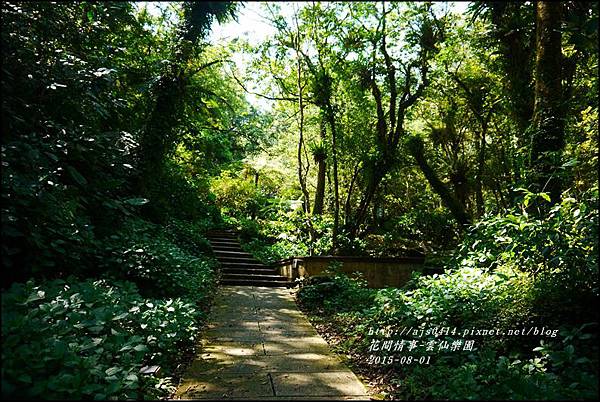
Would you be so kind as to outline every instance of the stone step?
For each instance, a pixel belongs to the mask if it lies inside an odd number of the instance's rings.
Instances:
[[[279,275],[275,268],[268,267],[256,260],[250,253],[246,252],[241,248],[237,234],[233,232],[223,231],[213,231],[207,235],[216,258],[220,262],[222,276],[221,281],[221,285],[246,286],[286,287],[290,283],[287,278]]]
[[[219,245],[223,244],[230,245],[239,245],[239,241],[237,238],[225,239],[221,238],[217,239],[213,239],[209,238],[207,239],[212,243],[210,244],[215,244]]]
[[[259,262],[245,262],[227,261],[223,261],[219,260],[220,264],[221,262],[222,267],[234,268],[238,268],[259,269],[270,268]]]
[[[252,257],[236,257],[222,256],[218,256],[217,258],[219,262],[224,263],[245,263],[256,264],[261,262]]]
[[[223,265],[234,264],[261,264],[259,263],[261,262],[251,257],[249,258],[224,257],[217,258],[217,260],[218,261]],[[263,268],[270,268],[263,264],[260,265],[263,265],[262,269]]]
[[[213,251],[217,252],[218,251],[233,251],[244,252],[244,250],[239,246],[213,246],[212,245]]]
[[[234,239],[238,239],[238,235],[233,233],[229,234],[226,233],[220,234],[211,233],[206,235],[207,238],[212,239],[218,240],[219,239],[229,240]]]
[[[223,243],[219,243],[211,242],[211,246],[213,249],[218,248],[223,248],[221,247],[228,248],[234,247],[238,248],[242,248],[241,247],[240,243],[236,241],[237,242],[226,243],[228,244]]]
[[[243,258],[252,257],[251,253],[236,251],[225,251],[219,250],[221,251],[216,251],[214,252],[217,257],[219,256],[226,257],[238,257]]]
[[[221,285],[238,286],[253,286],[276,287],[287,287],[290,283],[287,281],[270,281],[251,279],[252,280],[244,279],[225,279],[221,281]]]
[[[263,275],[235,274],[223,274],[222,277],[223,280],[227,280],[244,279],[252,280],[273,281],[284,280],[285,278],[279,275]]]
[[[219,241],[212,241],[211,239],[210,245],[214,247],[219,247],[224,246],[228,247],[235,246],[240,246],[240,242],[236,240],[226,241],[221,240]]]
[[[221,271],[224,274],[235,274],[258,275],[278,275],[278,271],[273,268],[256,269],[252,268],[253,269],[243,268],[222,268]]]

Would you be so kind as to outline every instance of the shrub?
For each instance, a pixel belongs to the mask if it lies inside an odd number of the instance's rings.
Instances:
[[[489,399],[508,400],[558,400],[597,399],[598,395],[597,375],[593,375],[593,369],[588,359],[574,353],[573,346],[567,343],[554,352],[554,358],[544,354],[521,359],[518,354],[513,354],[512,358],[497,354],[494,350],[488,349],[475,353],[471,353],[453,364],[437,364],[429,366],[415,366],[402,381],[404,396],[413,399],[462,399],[466,398],[477,400]],[[571,363],[562,364],[560,355],[571,355]]]
[[[208,255],[193,255],[190,251],[199,251],[208,248],[206,241],[198,235],[187,237],[191,229],[181,224],[168,228],[165,233],[161,226],[151,224],[142,220],[131,220],[125,225],[125,229],[113,238],[114,243],[107,247],[108,258],[105,264],[107,271],[106,275],[114,279],[126,278],[136,283],[145,296],[156,297],[178,297],[192,298],[199,301],[211,294],[216,282],[216,260]],[[173,242],[178,241],[181,247]]]
[[[376,251],[380,255],[386,255],[407,249],[432,249],[436,250],[447,249],[456,245],[457,241],[457,229],[448,211],[444,209],[422,208],[411,208],[392,220],[387,226],[385,233],[386,239]]]
[[[532,201],[543,202],[545,194],[524,193],[524,201],[522,207],[509,214],[489,217],[475,224],[464,240],[451,265],[462,267],[479,267],[485,270],[493,270],[504,265],[511,265],[522,271],[531,273],[535,277],[534,286],[537,314],[551,321],[545,324],[560,324],[590,321],[594,319],[590,314],[589,304],[594,302],[600,294],[598,286],[598,189],[596,188],[585,195],[579,202],[569,197],[564,197],[562,202],[556,205],[546,214],[528,212],[527,207]]]
[[[132,282],[117,282],[110,284],[105,280],[88,280],[79,282],[70,277],[68,281],[58,280],[37,284],[31,280],[24,284],[15,284],[2,295],[2,393],[4,398],[82,399],[137,398],[144,395],[156,397],[169,391],[167,381],[151,377],[141,377],[138,370],[145,365],[160,365],[167,368],[173,360],[170,354],[191,346],[197,333],[196,321],[201,315],[193,306],[178,299],[159,300],[142,298]]]
[[[324,216],[312,216],[308,219],[300,209],[293,210],[288,207],[279,210],[270,217],[273,219],[262,219],[258,221],[243,219],[235,219],[236,226],[240,229],[242,248],[253,255],[262,262],[267,264],[294,256],[300,256],[312,254],[329,254],[332,246],[332,218]],[[312,235],[308,229],[312,227]]]
[[[332,262],[322,275],[306,278],[303,283],[298,295],[299,301],[308,308],[315,309],[322,309],[329,314],[334,313],[342,313],[348,311],[358,311],[371,305],[373,301],[374,291],[367,288],[367,282],[359,276],[352,278],[340,272],[339,270],[341,263]]]
[[[208,240],[202,235],[212,226],[210,221],[202,220],[192,222],[179,220],[173,220],[164,227],[167,235],[171,241],[187,253],[198,256],[203,255],[208,255],[212,253],[212,249]]]
[[[364,357],[369,355],[368,346],[377,334],[368,334],[370,328],[396,329],[403,328],[427,329],[435,327],[496,329],[500,331],[534,325],[561,329],[560,336],[540,343],[539,338],[495,335],[489,338],[477,338],[477,351],[461,350],[432,358],[432,365],[396,365],[380,368],[388,372],[388,384],[399,386],[394,397],[416,399],[563,399],[598,398],[597,322],[597,314],[590,308],[598,294],[597,273],[598,225],[595,189],[581,203],[567,197],[545,215],[528,213],[526,206],[508,215],[488,217],[473,227],[443,275],[423,276],[416,275],[403,289],[361,289],[361,283],[340,274],[309,280],[298,294],[301,305],[342,325],[335,330],[354,337],[355,341],[345,343]],[[421,343],[435,338],[434,334],[417,337]],[[525,199],[542,198],[546,196],[526,193]],[[419,350],[411,353],[416,356],[427,352]],[[350,314],[351,322],[343,320]]]
[[[430,324],[443,325],[474,325],[482,324],[491,325],[510,325],[510,322],[501,322],[506,319],[517,321],[528,315],[527,305],[531,296],[532,282],[529,275],[507,267],[503,267],[493,274],[477,268],[466,267],[441,275],[416,277],[406,290],[390,288],[378,291],[375,301],[374,309],[380,311],[378,319],[393,323],[399,320],[408,325]]]
[[[225,171],[218,177],[213,180],[211,184],[211,190],[216,196],[217,205],[221,208],[223,212],[232,214],[234,216],[240,216],[248,214],[256,214],[263,200],[263,197],[259,187],[256,186],[252,180],[235,177],[229,171]]]

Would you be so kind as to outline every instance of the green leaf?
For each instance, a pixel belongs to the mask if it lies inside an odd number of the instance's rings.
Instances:
[[[140,344],[136,346],[135,345],[134,350],[139,352],[143,352],[148,350],[147,346],[142,344]]]
[[[21,374],[17,379],[22,382],[27,383],[32,383],[32,379],[30,375],[26,374]]]
[[[113,322],[114,321],[120,320],[128,316],[130,314],[127,312],[125,312],[117,316],[112,318]]]
[[[27,304],[31,302],[39,300],[44,298],[45,294],[45,292],[40,290],[40,291],[35,292],[30,295],[25,302],[25,304]]]
[[[136,206],[140,206],[145,204],[149,202],[149,200],[145,198],[132,198],[124,201],[126,203],[130,205]]]
[[[138,378],[136,374],[129,374],[126,378],[127,381],[137,382],[138,380]]]
[[[121,371],[122,371],[122,368],[118,367],[114,366],[116,367],[112,367],[106,370],[105,371],[106,375],[108,376],[112,376],[116,374]]]
[[[67,166],[67,170],[75,181],[82,186],[87,184],[87,180],[73,167],[71,166]]]

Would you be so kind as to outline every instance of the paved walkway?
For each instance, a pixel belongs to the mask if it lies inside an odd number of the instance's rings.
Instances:
[[[354,374],[347,368],[329,351],[327,343],[318,334],[297,307],[289,289],[261,287],[240,287],[230,286],[221,288],[216,298],[209,320],[208,329],[203,333],[202,348],[184,377],[174,397],[184,399],[250,399],[273,400],[310,399],[345,399],[364,400],[369,398],[364,387]]]

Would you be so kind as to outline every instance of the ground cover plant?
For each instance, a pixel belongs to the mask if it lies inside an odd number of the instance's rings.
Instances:
[[[4,267],[2,281],[2,394],[4,398],[105,399],[154,399],[172,396],[188,357],[192,354],[222,276],[208,239],[212,230],[236,230],[244,250],[266,265],[299,255],[394,257],[424,255],[426,269],[401,288],[371,289],[364,278],[344,275],[335,263],[325,274],[299,281],[298,302],[349,365],[367,377],[377,398],[448,399],[593,399],[598,397],[597,318],[598,282],[598,2],[589,2],[251,2],[3,2],[2,6],[1,258]],[[405,341],[447,341],[449,350],[413,351],[411,363],[376,359],[375,349],[387,341],[373,327],[423,329],[443,327],[474,331],[457,338],[456,334],[413,335]],[[505,335],[522,328],[537,328],[542,335]],[[477,335],[479,329],[495,329],[504,335]]]
[[[405,288],[367,289],[363,280],[350,278],[334,269],[320,278],[309,278],[298,294],[299,304],[320,324],[328,321],[336,323],[321,328],[338,336],[337,347],[341,354],[351,353],[354,363],[373,376],[373,371],[386,378],[386,387],[381,395],[396,399],[461,398],[467,394],[474,398],[493,399],[593,399],[598,397],[597,378],[597,313],[586,307],[598,296],[596,243],[589,241],[598,231],[597,215],[588,208],[598,202],[596,190],[585,203],[576,203],[567,198],[545,219],[535,218],[523,211],[505,216],[494,216],[483,220],[472,229],[442,275],[416,276]],[[405,337],[406,342],[416,340],[423,344],[433,342],[437,345],[445,338],[449,345],[458,340],[462,344],[452,351],[420,348],[404,354],[432,363],[410,365],[392,362],[373,364],[373,342],[385,342],[386,338],[374,333],[373,329],[392,330],[411,328],[424,331],[445,328],[459,328],[458,333],[435,333]],[[505,335],[525,327],[553,329],[553,336],[516,336]],[[460,335],[481,328],[505,334],[485,337]],[[463,350],[463,345],[469,337],[476,341],[476,350]],[[532,250],[532,238],[538,247]],[[562,247],[549,247],[562,242]]]

